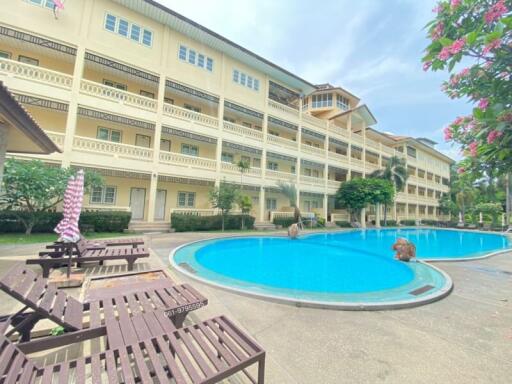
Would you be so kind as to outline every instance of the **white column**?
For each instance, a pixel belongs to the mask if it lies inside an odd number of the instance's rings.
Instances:
[[[259,221],[261,222],[265,221],[265,216],[264,218],[265,212],[265,190],[264,186],[262,186],[260,187],[259,198]]]
[[[380,220],[381,222],[381,204],[376,204],[376,223],[376,227],[379,228],[381,227]]]
[[[324,206],[324,218],[327,223],[328,215],[328,193],[324,194],[323,204]]]
[[[3,181],[4,167],[6,156],[8,141],[7,143],[8,137],[8,130],[9,132],[7,125],[3,123],[0,123],[0,192],[2,191],[3,185]]]
[[[366,208],[362,208],[364,209],[361,209],[361,214],[360,218],[361,228],[366,228],[366,217],[365,219],[366,212]]]

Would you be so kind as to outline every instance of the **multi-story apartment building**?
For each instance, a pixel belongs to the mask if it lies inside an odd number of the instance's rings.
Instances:
[[[168,221],[172,210],[208,210],[208,189],[221,182],[243,183],[244,189],[253,199],[253,213],[258,221],[265,222],[289,203],[276,189],[278,180],[294,182],[299,190],[299,205],[303,211],[341,218],[344,213],[334,210],[333,195],[343,181],[364,176],[385,165],[391,155],[406,158],[410,175],[406,190],[398,194],[395,207],[390,207],[390,215],[399,218],[435,218],[438,214],[438,197],[448,191],[450,159],[434,149],[430,140],[395,136],[369,128],[377,122],[367,106],[346,90],[326,84],[314,85],[265,59],[151,0],[106,0],[68,1],[56,19],[52,0],[13,0],[0,13],[0,78],[63,151],[43,159],[59,165],[93,169],[104,175],[105,186],[94,191],[85,203],[91,209],[131,209],[133,221]],[[252,166],[242,177],[235,163],[244,159]]]

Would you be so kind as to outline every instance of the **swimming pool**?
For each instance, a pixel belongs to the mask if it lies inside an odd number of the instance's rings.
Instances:
[[[373,309],[406,307],[433,301],[447,295],[452,287],[451,279],[442,271],[423,262],[406,263],[394,260],[391,246],[398,237],[405,237],[417,244],[418,258],[433,260],[479,257],[486,253],[506,249],[509,245],[506,238],[498,235],[460,231],[425,229],[385,229],[381,230],[359,230],[315,234],[303,236],[297,240],[291,240],[285,237],[244,237],[217,239],[195,242],[176,249],[171,256],[171,261],[176,268],[192,277],[217,286],[271,299],[305,305],[351,309]]]

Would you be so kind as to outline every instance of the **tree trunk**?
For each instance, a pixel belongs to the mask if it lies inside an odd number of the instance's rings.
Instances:
[[[32,220],[25,224],[26,231],[25,232],[26,235],[30,235],[35,224],[35,222],[36,221]]]
[[[244,230],[244,214],[242,211],[241,224],[241,229]]]
[[[384,226],[387,227],[387,203],[384,203]]]
[[[222,213],[222,221],[221,219],[222,224],[221,229],[223,233],[224,231],[224,227],[225,229],[224,222],[225,215],[226,214]]]

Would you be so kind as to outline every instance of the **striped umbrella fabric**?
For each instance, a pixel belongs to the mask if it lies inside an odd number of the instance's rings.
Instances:
[[[63,209],[63,218],[54,230],[59,234],[59,240],[65,242],[77,242],[80,238],[80,233],[78,224],[83,201],[84,185],[84,174],[83,170],[78,170],[76,177],[70,177],[64,196]]]

